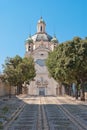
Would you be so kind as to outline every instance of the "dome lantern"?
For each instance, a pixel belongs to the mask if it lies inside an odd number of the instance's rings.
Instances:
[[[45,22],[41,16],[40,20],[38,20],[37,27],[37,33],[45,33],[45,26],[46,26]]]

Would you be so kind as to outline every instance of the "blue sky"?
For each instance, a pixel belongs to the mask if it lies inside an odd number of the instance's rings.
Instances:
[[[54,32],[55,33],[60,43],[67,40],[71,40],[74,36],[78,36],[82,38],[86,37],[87,35],[87,0],[0,0],[0,72],[2,69],[2,64],[3,64],[6,57],[14,57],[15,55],[19,55],[23,57],[25,53],[25,39],[29,36],[30,32],[32,36],[35,32],[36,34],[36,28],[37,22],[41,16],[42,16],[46,23],[46,32],[53,36]]]

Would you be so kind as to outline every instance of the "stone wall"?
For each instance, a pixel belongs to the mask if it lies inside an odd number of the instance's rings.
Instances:
[[[4,85],[0,79],[0,96],[4,96],[6,94],[5,91],[5,83]]]
[[[0,96],[5,96],[9,95],[9,90],[10,86],[7,85],[0,80]],[[11,86],[11,93],[13,96],[15,93],[15,87]]]

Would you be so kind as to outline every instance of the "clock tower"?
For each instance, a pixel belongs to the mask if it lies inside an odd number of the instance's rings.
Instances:
[[[26,39],[25,45],[26,51],[25,56],[27,57],[32,56],[34,59],[36,72],[36,76],[34,81],[31,81],[29,86],[28,87],[28,94],[31,95],[57,95],[59,94],[58,90],[59,84],[51,77],[49,77],[49,73],[45,64],[45,60],[47,59],[48,55],[49,52],[54,50],[55,47],[58,46],[58,41],[55,35],[54,37],[51,36],[47,33],[45,27],[46,29],[46,24],[42,17],[38,20],[37,25],[37,31],[34,35],[30,36]]]

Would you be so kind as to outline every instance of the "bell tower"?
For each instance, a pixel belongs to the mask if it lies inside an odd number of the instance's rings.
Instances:
[[[45,33],[45,27],[46,25],[42,17],[41,17],[37,24],[37,33]]]
[[[31,53],[33,50],[33,39],[31,38],[31,34],[28,39],[27,39],[25,44],[26,52]]]

